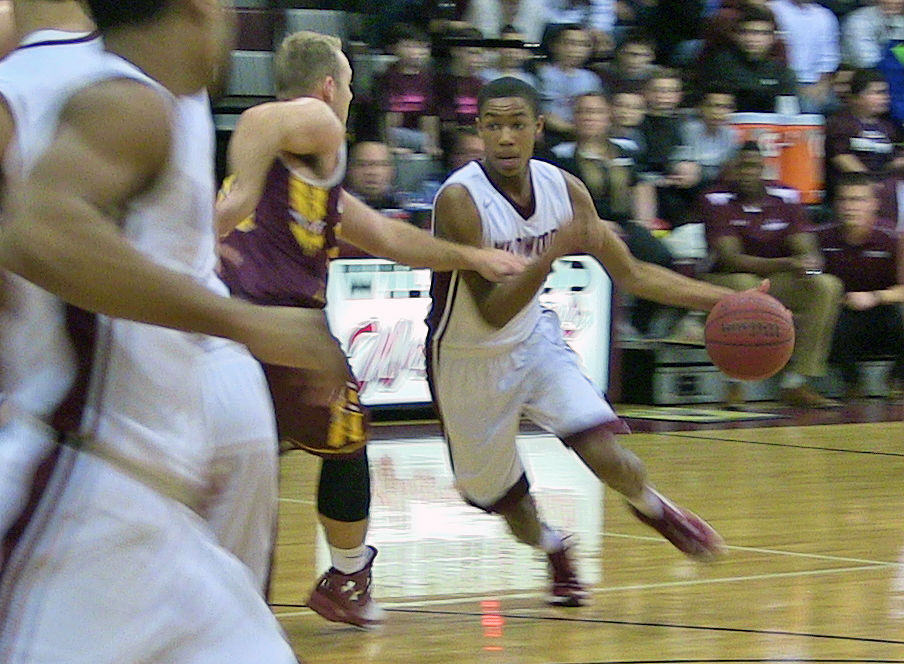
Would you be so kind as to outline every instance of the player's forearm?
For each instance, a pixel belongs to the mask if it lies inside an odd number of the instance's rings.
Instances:
[[[433,236],[429,233],[408,223],[382,215],[345,192],[342,197],[344,209],[343,216],[343,238],[372,255],[389,259],[402,264],[418,268],[428,268],[438,271],[467,270],[475,269],[479,248],[472,246],[459,244]]]
[[[250,305],[216,295],[187,276],[165,268],[149,260],[125,241],[115,227],[106,222],[88,218],[93,214],[89,207],[72,202],[68,204],[38,203],[28,206],[23,217],[27,222],[16,220],[4,228],[0,240],[0,264],[79,308],[107,315],[187,331],[234,338],[241,338],[239,329]]]
[[[528,265],[526,269],[519,275],[503,282],[495,284],[479,299],[478,306],[482,316],[490,325],[501,329],[532,300],[545,282],[552,266],[553,260],[552,255],[548,253],[541,256]]]
[[[904,285],[899,284],[885,289],[879,290],[873,292],[879,304],[896,304],[904,302]]]
[[[733,292],[729,289],[686,277],[666,268],[638,260],[632,275],[617,285],[644,299],[694,310],[708,311],[723,297]]]

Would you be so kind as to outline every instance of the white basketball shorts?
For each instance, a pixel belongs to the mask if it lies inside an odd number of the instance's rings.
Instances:
[[[627,427],[619,420],[601,392],[582,371],[578,357],[564,341],[557,317],[552,311],[545,311],[530,337],[513,349],[498,353],[488,350],[439,349],[439,356],[433,358],[434,389],[450,454],[457,488],[466,499],[479,506],[490,507],[516,485],[525,472],[516,445],[520,419],[525,416],[561,439],[604,425],[617,432],[627,432]]]

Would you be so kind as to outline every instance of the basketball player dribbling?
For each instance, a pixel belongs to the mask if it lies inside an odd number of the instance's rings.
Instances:
[[[325,384],[344,385],[345,365],[320,311],[252,305],[216,295],[208,286],[214,234],[208,217],[195,213],[210,203],[210,153],[195,138],[200,130],[196,109],[178,102],[181,95],[197,95],[221,67],[230,22],[217,0],[92,0],[88,4],[109,49],[62,108],[52,142],[25,179],[10,189],[9,219],[0,231],[0,264],[70,303],[64,317],[77,357],[75,384],[51,419],[65,442],[37,471],[44,478],[24,514],[3,543],[7,554],[0,569],[0,660],[13,663],[165,661],[292,662],[296,660],[249,570],[222,547],[199,513],[204,501],[212,448],[202,398],[208,352],[203,338],[177,330],[237,339],[264,361],[306,368]]]
[[[342,190],[345,167],[345,125],[350,107],[352,70],[337,38],[304,31],[287,36],[274,57],[278,101],[254,107],[243,114],[229,143],[230,172],[218,208],[220,231],[225,234],[222,275],[234,295],[258,303],[321,309],[325,304],[328,261],[339,254],[337,239],[343,239],[373,255],[420,267],[475,270],[488,279],[499,280],[523,270],[524,260],[504,250],[457,245],[437,239],[407,223],[384,217]],[[317,511],[330,548],[332,567],[318,579],[307,605],[326,619],[366,627],[382,623],[385,614],[371,596],[372,565],[377,549],[366,544],[370,499],[370,479],[366,448],[351,458],[323,458],[318,486]],[[365,439],[354,379],[349,375],[350,393],[329,404],[331,411],[344,413],[312,428],[309,440]],[[313,423],[327,405],[298,403]],[[311,445],[309,452],[326,446]]]
[[[671,503],[649,484],[644,465],[634,454],[617,443],[615,434],[628,432],[596,386],[582,373],[574,353],[566,346],[555,314],[542,308],[537,298],[554,259],[568,253],[587,253],[599,259],[618,287],[646,299],[705,311],[731,292],[634,259],[608,225],[597,218],[588,190],[578,179],[547,163],[532,159],[535,139],[544,126],[535,89],[516,78],[501,78],[484,85],[479,95],[478,129],[486,147],[484,161],[471,163],[452,174],[439,191],[434,210],[434,231],[441,237],[466,244],[511,249],[533,260],[522,274],[496,285],[469,271],[434,274],[432,288],[433,305],[428,321],[428,374],[449,449],[457,488],[468,503],[503,517],[516,539],[547,553],[552,580],[550,604],[580,606],[588,595],[572,564],[568,539],[540,520],[515,443],[522,414],[559,437],[599,479],[624,496],[634,514],[690,557],[707,561],[723,551],[722,538],[698,516]]]
[[[222,544],[250,568],[264,593],[269,571],[276,511],[277,443],[270,398],[260,365],[243,347],[227,339],[209,339],[203,345],[208,352],[204,364],[203,395],[214,451],[207,469],[207,490],[202,511]],[[5,306],[0,307],[0,389],[4,390],[0,429],[0,535],[5,534],[24,507],[35,468],[55,446],[55,436],[46,422],[71,386],[75,371],[72,352],[62,321],[64,310],[59,299],[11,274],[5,292]],[[15,0],[15,32],[22,35],[15,52],[0,65],[0,151],[5,155],[4,170],[10,177],[27,172],[52,136],[50,120],[59,102],[80,78],[91,71],[103,49],[100,36],[78,0]],[[181,112],[192,115],[198,148],[209,154],[207,190],[194,213],[213,230],[213,127],[206,93],[199,93],[178,98]],[[204,280],[215,293],[228,297],[228,290],[215,276],[214,242],[210,240],[209,276]]]

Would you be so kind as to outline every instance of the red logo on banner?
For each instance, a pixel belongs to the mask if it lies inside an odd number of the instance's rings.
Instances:
[[[347,347],[350,362],[360,383],[360,393],[365,395],[372,390],[387,392],[396,391],[409,379],[423,380],[425,376],[425,361],[423,340],[415,338],[412,332],[413,322],[404,318],[396,321],[391,328],[382,327],[380,321],[374,318],[358,325],[350,334]]]

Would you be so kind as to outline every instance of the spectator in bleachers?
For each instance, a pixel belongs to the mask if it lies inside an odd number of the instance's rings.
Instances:
[[[766,0],[724,0],[715,13],[707,18],[703,28],[703,43],[698,60],[698,69],[708,66],[710,58],[717,53],[735,46],[737,39],[737,24],[747,8],[752,7],[764,9],[772,15],[772,23],[775,24],[774,15],[769,7]],[[767,52],[768,57],[787,65],[787,56],[784,42],[777,34]]]
[[[775,15],[778,29],[782,32],[788,54],[789,65],[796,75],[801,111],[808,113],[830,113],[837,104],[833,94],[832,77],[840,62],[840,39],[838,19],[829,9],[811,0],[770,0],[769,5]]]
[[[892,39],[904,39],[904,0],[876,0],[875,4],[854,10],[845,17],[841,25],[841,49],[843,61],[857,68],[874,68],[880,61],[884,47]]]
[[[672,257],[661,241],[651,234],[652,221],[655,217],[655,192],[651,184],[639,181],[633,156],[610,139],[611,111],[609,102],[602,93],[586,93],[575,100],[574,115],[577,141],[557,145],[554,149],[557,165],[575,175],[585,183],[593,199],[597,213],[602,219],[612,221],[619,225],[628,248],[638,259],[668,267],[672,266]],[[659,306],[652,302],[638,301],[633,308],[631,322],[640,334],[648,332],[653,315]]]
[[[547,0],[546,4],[547,14],[547,35],[551,31],[555,31],[559,26],[572,25],[580,25],[587,29],[592,40],[592,48],[589,60],[594,61],[606,60],[610,57],[614,47],[613,32],[616,21],[616,0]]]
[[[484,142],[474,125],[466,127],[458,127],[447,133],[449,137],[448,144],[444,152],[444,159],[445,175],[443,180],[453,171],[472,161],[479,161],[483,158],[484,150]]]
[[[642,92],[637,91],[616,89],[610,96],[612,109],[612,125],[610,129],[610,136],[611,140],[635,157],[646,151],[646,144],[640,130],[640,126],[646,114],[646,100]]]
[[[638,156],[642,178],[656,185],[658,216],[673,228],[691,221],[692,211],[701,174],[700,165],[686,157],[687,148],[683,142],[682,127],[683,117],[679,109],[683,94],[681,73],[676,69],[656,68],[645,88],[647,107],[645,117],[638,127],[645,146]]]
[[[512,44],[490,49],[488,54],[489,64],[480,73],[481,78],[485,83],[506,76],[517,78],[537,89],[538,81],[535,75],[527,69],[527,65],[533,58],[532,51],[525,46],[524,36],[511,26],[506,26],[502,30],[499,38]]]
[[[364,141],[355,144],[350,150],[349,154],[345,185],[347,191],[373,208],[379,210],[402,210],[406,203],[394,187],[396,171],[391,151],[385,143],[374,141]]]
[[[538,76],[540,83],[541,109],[545,118],[545,136],[550,147],[564,140],[574,139],[573,106],[573,98],[586,92],[603,92],[603,87],[598,75],[585,67],[592,50],[592,39],[588,31],[580,25],[566,25],[557,31],[550,44],[551,53],[549,62],[539,66]]]
[[[725,166],[731,159],[737,150],[738,144],[735,133],[730,124],[730,116],[735,110],[734,94],[715,84],[704,90],[697,105],[697,114],[686,119],[682,125],[682,143],[685,147],[684,157],[700,165],[701,173],[698,188],[709,187],[719,179]]]
[[[848,173],[841,176],[836,184],[836,194],[833,206],[834,223],[820,227],[817,232],[825,263],[825,272],[837,276],[843,283],[845,292],[839,317],[835,327],[829,362],[839,365],[846,388],[845,396],[852,399],[863,395],[857,361],[880,356],[893,356],[896,360],[890,376],[890,393],[899,397],[904,386],[904,323],[899,305],[904,301],[904,237],[898,236],[888,223],[880,223],[877,216],[879,204],[873,179],[862,173]]]
[[[797,90],[796,79],[793,71],[781,61],[772,55],[776,37],[776,28],[773,15],[767,8],[749,6],[739,11],[735,24],[734,41],[729,47],[714,53],[704,63],[700,73],[701,83],[704,87],[716,84],[723,86],[734,95],[737,110],[743,112],[774,112],[778,96],[794,96]]]
[[[449,56],[447,66],[437,73],[435,80],[435,93],[439,108],[440,119],[444,130],[456,126],[468,126],[473,124],[478,114],[477,99],[478,93],[484,82],[480,75],[485,63],[484,49],[480,46],[468,44],[456,45],[451,41],[449,47]],[[451,32],[448,36],[453,40],[480,40],[484,37],[477,29],[470,27]]]
[[[594,71],[599,75],[605,88],[610,92],[617,90],[633,90],[638,92],[642,91],[654,68],[655,48],[655,42],[650,35],[639,29],[633,29],[626,34],[623,40],[615,49],[613,62],[600,66],[594,67]]]
[[[398,58],[384,73],[375,79],[374,88],[377,109],[382,115],[383,134],[386,142],[394,151],[412,151],[434,154],[438,153],[439,137],[439,121],[434,90],[434,78],[428,39],[425,33],[411,25],[402,24],[395,27],[390,36],[390,49]]]
[[[831,340],[842,294],[842,284],[836,277],[822,273],[822,261],[816,236],[808,230],[810,224],[804,205],[789,202],[768,192],[763,177],[764,160],[756,141],[748,141],[741,146],[724,181],[724,189],[705,193],[700,202],[701,215],[705,224],[706,240],[714,260],[713,270],[705,278],[715,283],[739,290],[754,288],[767,276],[770,280],[770,293],[794,313],[796,344],[788,366],[780,376],[781,398],[787,404],[802,407],[830,407],[838,404],[807,386],[807,378],[825,375]],[[737,394],[730,400],[741,400],[742,396]]]
[[[545,0],[470,0],[464,16],[467,21],[479,30],[486,38],[497,38],[503,36],[503,28],[510,26],[523,35],[531,43],[540,44],[547,21],[547,10]]]
[[[899,144],[902,138],[901,132],[897,125],[886,118],[889,107],[888,84],[876,69],[859,69],[852,75],[850,96],[845,107],[827,120],[825,130],[825,150],[826,194],[830,201],[833,195],[835,183],[840,174],[850,172],[864,172],[879,177],[904,168],[904,152]]]

